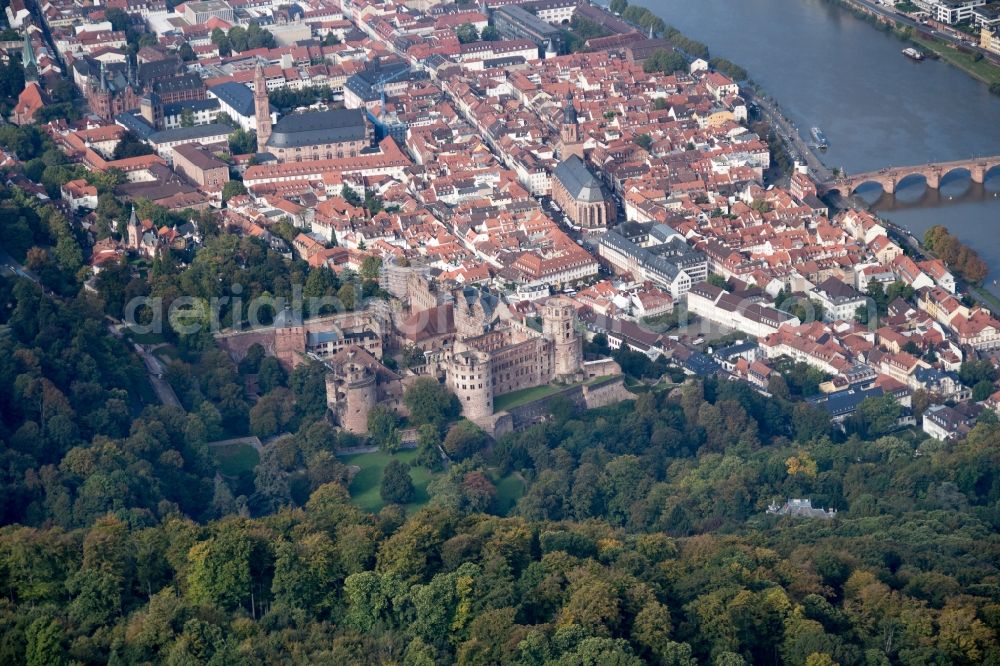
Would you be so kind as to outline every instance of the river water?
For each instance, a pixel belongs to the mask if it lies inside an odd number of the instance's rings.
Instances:
[[[726,58],[744,67],[809,139],[809,127],[822,127],[831,147],[821,157],[827,165],[855,173],[887,167],[962,159],[977,155],[1000,155],[1000,96],[990,94],[986,86],[942,61],[913,62],[900,52],[907,44],[825,0],[642,0],[643,4],[688,36],[708,44],[713,55]],[[922,179],[906,179],[897,186],[896,200],[885,196],[875,205],[880,214],[909,229],[919,238],[933,224],[943,224],[978,251],[992,268],[987,287],[1000,294],[991,281],[1000,277],[1000,169],[992,170],[984,187],[971,187],[967,175],[958,172],[945,179],[939,194],[925,191]],[[879,198],[880,188],[864,186],[859,193],[870,202]]]

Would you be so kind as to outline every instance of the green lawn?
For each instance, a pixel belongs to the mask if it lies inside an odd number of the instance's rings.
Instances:
[[[494,506],[497,514],[503,516],[508,514],[523,494],[525,490],[525,485],[522,478],[518,475],[513,474],[509,474],[497,480],[494,480],[496,491]]]
[[[244,471],[252,471],[259,462],[259,455],[254,447],[246,444],[234,444],[217,447],[209,447],[216,459],[220,473],[230,477],[237,477]]]
[[[358,454],[342,458],[343,463],[360,467],[360,471],[352,479],[349,489],[353,502],[361,509],[373,513],[378,511],[386,505],[380,496],[380,488],[384,469],[393,458],[406,462],[411,462],[416,458],[417,452],[414,448],[394,454],[388,454],[380,451],[371,453]],[[411,512],[426,504],[429,499],[427,492],[427,486],[433,474],[425,467],[412,467],[410,473],[415,491],[413,500],[406,505],[407,512]]]
[[[529,403],[556,394],[573,386],[584,385],[591,385],[607,379],[613,375],[606,375],[593,378],[581,383],[568,385],[552,385],[548,384],[524,389],[508,393],[494,398],[494,412],[498,412]]]
[[[542,385],[504,394],[499,396],[494,399],[494,411],[497,412],[528,403],[554,394],[568,387],[565,386]]]

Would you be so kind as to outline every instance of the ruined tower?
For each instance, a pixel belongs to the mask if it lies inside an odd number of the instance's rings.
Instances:
[[[562,299],[550,299],[543,308],[543,335],[552,341],[554,349],[553,370],[554,377],[564,377],[576,375],[582,369],[582,340],[575,326],[576,320],[576,312],[572,304]]]
[[[373,373],[366,367],[358,364],[351,364],[346,369],[347,373],[343,387],[344,395],[344,405],[343,410],[340,414],[341,423],[346,431],[356,434],[366,434],[368,430],[368,414],[377,404],[377,392],[376,379]]]
[[[493,396],[492,373],[489,355],[477,350],[469,349],[452,353],[446,361],[446,374],[449,389],[458,397],[465,417],[473,421],[490,417],[493,413]]]

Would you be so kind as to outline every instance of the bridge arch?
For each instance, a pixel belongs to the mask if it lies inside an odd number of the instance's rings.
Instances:
[[[869,175],[850,181],[847,186],[850,191],[848,195],[853,195],[861,188],[866,185],[874,183],[879,185],[885,194],[894,194],[898,180],[890,176],[883,176]]]
[[[961,196],[968,192],[974,185],[972,174],[973,170],[970,166],[956,166],[948,168],[942,169],[939,178],[938,190],[942,196],[954,197]]]
[[[961,172],[971,179],[972,169],[968,166],[956,166],[946,170],[942,170],[941,174],[941,179],[944,180],[953,174]]]
[[[898,175],[896,179],[894,194],[898,194],[900,189],[905,189],[919,183],[923,183],[923,189],[920,196],[933,189],[937,189],[940,181],[940,174],[937,172],[929,172],[925,170],[920,170]]]

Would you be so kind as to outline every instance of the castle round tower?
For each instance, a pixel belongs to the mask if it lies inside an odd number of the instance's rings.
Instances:
[[[577,374],[582,369],[582,340],[575,327],[576,317],[576,312],[573,306],[567,302],[552,298],[543,308],[543,335],[553,342],[554,353],[553,364],[553,374],[557,377]]]
[[[346,368],[346,374],[344,386],[345,404],[340,416],[342,425],[346,431],[356,434],[367,434],[368,428],[368,413],[377,405],[376,380],[374,375],[363,366],[352,364]]]
[[[465,418],[475,421],[493,415],[493,397],[492,374],[489,355],[476,350],[470,349],[465,351],[458,351],[450,355],[446,362],[447,383],[449,388],[459,398]]]

